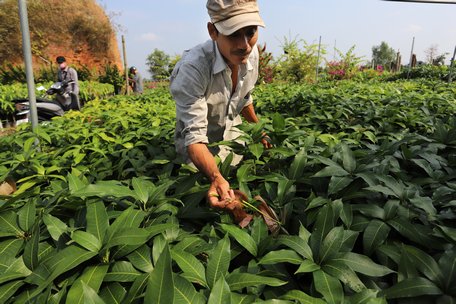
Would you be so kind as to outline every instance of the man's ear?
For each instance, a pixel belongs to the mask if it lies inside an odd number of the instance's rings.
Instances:
[[[212,40],[215,41],[217,39],[218,35],[218,31],[213,23],[209,22],[207,24],[208,32]]]

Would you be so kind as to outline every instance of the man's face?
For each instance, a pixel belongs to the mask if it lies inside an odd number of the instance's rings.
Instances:
[[[61,70],[65,69],[67,65],[66,62],[61,62],[63,63],[59,63],[59,67]]]
[[[230,35],[226,36],[220,33],[211,34],[211,38],[216,41],[219,49],[222,55],[226,61],[229,66],[234,65],[238,65],[246,63],[249,56],[252,51],[254,46],[257,42],[258,38],[258,26],[248,26],[237,31]]]

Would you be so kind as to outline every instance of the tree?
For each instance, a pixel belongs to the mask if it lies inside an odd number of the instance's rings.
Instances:
[[[444,65],[445,60],[448,53],[438,54],[438,46],[434,44],[429,47],[429,48],[425,50],[426,58],[426,60],[428,64],[437,65]]]
[[[170,56],[163,51],[158,49],[154,49],[152,53],[148,55],[147,59],[147,63],[149,70],[150,74],[152,75],[152,79],[157,80],[163,80],[168,79],[171,73],[172,64]]]
[[[288,39],[285,37],[282,47],[284,54],[278,58],[278,59],[275,63],[275,75],[278,80],[283,80],[297,83],[300,82],[314,82],[316,78],[316,72],[315,72],[318,60],[318,44],[308,44],[305,40],[292,39]],[[320,52],[323,56],[326,52],[324,48],[321,48]],[[300,48],[300,44],[302,44],[302,48]]]
[[[372,47],[372,58],[373,62],[377,65],[382,65],[384,69],[390,70],[391,64],[395,62],[396,60],[396,53],[394,49],[389,46],[386,42],[382,41],[380,45]]]

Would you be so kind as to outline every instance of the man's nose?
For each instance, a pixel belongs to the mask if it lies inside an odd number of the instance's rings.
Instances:
[[[239,40],[238,38],[237,44],[238,48],[243,49],[248,49],[250,47],[249,40],[250,40],[248,35],[240,35]]]

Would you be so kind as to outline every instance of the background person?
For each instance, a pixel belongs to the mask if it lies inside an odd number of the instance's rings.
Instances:
[[[129,72],[130,76],[129,77],[129,82],[132,89],[134,93],[140,94],[143,93],[143,80],[140,74],[137,70],[136,67],[132,66],[134,67],[130,67]]]
[[[75,109],[80,110],[81,108],[79,97],[79,89],[78,76],[77,71],[73,68],[68,66],[65,57],[61,56],[56,57],[56,61],[59,66],[57,77],[57,81],[61,82],[65,81],[69,83],[63,90],[70,95],[71,99],[71,104],[69,105],[70,109]]]
[[[214,155],[219,155],[222,159],[230,152],[227,147],[208,148],[207,144],[224,140],[234,140],[239,135],[235,127],[242,123],[241,115],[249,122],[255,123],[259,121],[256,115],[251,94],[258,77],[258,67],[259,55],[257,46],[258,34],[258,26],[264,27],[264,23],[259,14],[258,6],[256,0],[208,0],[206,5],[211,21],[206,24],[211,40],[199,45],[184,53],[181,60],[177,63],[171,76],[170,90],[176,103],[176,130],[175,134],[176,150],[184,157],[187,162],[191,162],[208,177],[211,183],[207,196],[208,201],[212,207],[225,208],[234,197],[234,193],[226,179],[222,176],[217,166]],[[262,143],[267,148],[271,147],[270,143],[263,138]]]

